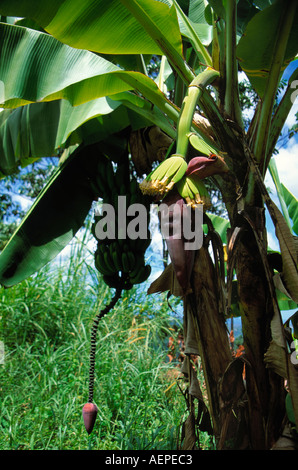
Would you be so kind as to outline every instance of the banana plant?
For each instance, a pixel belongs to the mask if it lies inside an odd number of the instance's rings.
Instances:
[[[148,292],[166,291],[183,297],[186,355],[183,371],[189,382],[188,404],[189,416],[184,426],[182,449],[196,449],[200,444],[194,427],[213,434],[217,449],[264,449],[279,448],[279,438],[285,425],[292,446],[292,430],[298,422],[298,375],[290,353],[288,336],[281,317],[281,294],[293,307],[298,301],[297,243],[289,219],[296,222],[297,202],[285,188],[280,193],[282,211],[272,201],[264,184],[267,171],[273,171],[272,157],[276,143],[293,104],[292,98],[298,70],[295,66],[282,99],[276,108],[275,97],[283,74],[289,64],[293,64],[298,51],[298,10],[296,1],[194,0],[110,0],[45,0],[42,4],[36,0],[0,0],[1,19],[15,17],[16,21],[0,22],[0,101],[4,110],[0,116],[0,169],[2,177],[15,171],[18,167],[62,149],[67,155],[0,256],[0,283],[6,287],[20,282],[53,258],[81,226],[95,197],[92,187],[95,167],[106,156],[120,162],[129,148],[136,172],[145,176],[139,188],[158,204],[175,192],[178,200],[204,207],[204,245],[195,252],[187,292],[181,291],[176,275],[174,258],[159,279],[152,284]],[[245,354],[238,358],[232,354],[225,322],[235,302],[241,316]],[[245,73],[259,99],[248,127],[244,127],[238,82],[239,69]],[[209,215],[205,183],[209,178],[219,190],[228,216],[224,221]],[[280,248],[279,254],[268,251],[264,207],[272,218]],[[200,356],[209,400],[205,404],[190,358],[192,354]],[[161,135],[166,137],[166,159],[162,162],[159,155]],[[147,141],[148,129],[160,129],[159,140]],[[161,64],[156,78],[150,71],[155,63]],[[291,419],[287,419],[287,405],[291,400]],[[205,160],[213,171],[205,171]]]

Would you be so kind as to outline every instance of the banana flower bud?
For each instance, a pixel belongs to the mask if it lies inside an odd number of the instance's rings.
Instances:
[[[209,157],[200,156],[192,158],[188,164],[187,169],[185,173],[186,176],[193,176],[202,179],[217,174],[225,173],[229,171],[227,166],[223,159],[219,156],[211,153]]]
[[[97,406],[93,403],[88,403],[84,404],[82,412],[84,424],[87,431],[89,435],[92,432],[95,422],[98,410]]]

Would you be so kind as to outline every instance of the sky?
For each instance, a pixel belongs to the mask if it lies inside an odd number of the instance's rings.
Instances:
[[[274,159],[278,170],[280,180],[289,191],[298,199],[298,135],[286,141],[286,144],[279,149],[279,153],[272,158]],[[292,108],[285,123],[282,134],[286,133],[296,122],[295,114],[298,112],[298,96],[293,104]],[[279,250],[279,245],[274,233],[274,227],[267,212],[266,221],[267,219],[268,238],[269,246],[273,249]],[[270,192],[270,196],[279,208],[280,207],[275,187],[269,172],[268,172],[265,178],[265,183]],[[294,69],[298,67],[298,59],[290,64],[290,65],[284,72],[283,78],[287,80],[292,73]]]

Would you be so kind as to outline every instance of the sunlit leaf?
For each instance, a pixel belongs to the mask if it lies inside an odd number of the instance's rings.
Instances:
[[[0,6],[1,15],[27,17],[32,19],[49,33],[62,42],[76,48],[86,49],[96,52],[111,54],[160,54],[161,50],[154,39],[150,36],[142,24],[120,0],[45,0],[41,3],[37,0],[12,1],[2,0]],[[143,11],[143,17],[147,16],[153,22],[163,39],[172,43],[173,47],[181,54],[181,39],[175,9],[170,9],[166,2],[146,0],[140,0],[136,2]]]
[[[146,96],[153,93],[162,101],[166,101],[165,97],[160,91],[154,81],[146,75],[132,71],[124,71],[102,57],[87,50],[75,49],[59,42],[50,35],[37,31],[17,26],[0,23],[0,46],[1,50],[0,63],[0,102],[3,107],[15,107],[37,101],[48,101],[60,99],[66,99],[74,106],[102,97],[133,89],[137,89]]]

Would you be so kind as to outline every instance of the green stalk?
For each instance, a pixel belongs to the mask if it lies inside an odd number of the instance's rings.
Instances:
[[[164,54],[161,58],[160,65],[160,67],[158,79],[158,88],[164,93],[165,86],[164,83],[164,79],[165,65],[166,57]]]
[[[238,84],[238,67],[235,53],[236,51],[236,35],[237,7],[236,0],[229,0],[226,4],[226,27],[225,31],[226,37],[226,59],[225,63],[226,67],[226,79],[225,102],[225,111],[230,117],[242,127],[242,117],[239,103]]]
[[[194,74],[182,56],[165,36],[163,35],[161,30],[159,29],[151,18],[138,2],[134,0],[120,0],[123,5],[128,9],[144,28],[159,47],[173,67],[181,77],[186,84],[188,84],[194,79]]]
[[[212,62],[213,68],[214,68],[219,71],[220,71],[220,44],[219,40],[218,27],[216,21],[216,16],[214,11],[212,15],[213,17],[212,42]]]
[[[148,74],[146,66],[144,59],[143,54],[139,54],[137,57],[137,62],[139,67],[139,71],[145,75],[148,76]]]
[[[198,100],[202,97],[205,87],[213,81],[219,76],[219,72],[211,68],[207,68],[207,69],[197,76],[191,83],[188,88],[188,92],[183,101],[179,118],[177,132],[177,144],[176,153],[185,157],[187,152],[188,146],[188,135],[190,131],[192,125],[193,117]]]
[[[264,169],[268,147],[268,141],[270,132],[272,113],[274,101],[278,86],[286,49],[297,5],[297,0],[291,0],[285,3],[284,13],[280,19],[280,27],[278,36],[276,42],[275,48],[272,52],[272,61],[266,88],[261,109],[259,125],[257,131],[255,143],[254,154],[257,162],[262,165],[260,170],[264,173]]]
[[[178,15],[186,28],[188,32],[190,40],[195,51],[198,57],[203,60],[205,66],[209,66],[212,67],[212,58],[209,53],[200,40],[187,16],[186,16],[176,0],[173,0],[175,6],[178,13]]]

